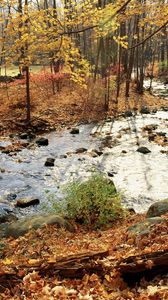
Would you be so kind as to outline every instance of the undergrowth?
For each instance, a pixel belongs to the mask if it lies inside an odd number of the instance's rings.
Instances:
[[[121,204],[120,197],[117,193],[114,183],[112,181],[100,174],[94,174],[87,181],[76,180],[66,185],[63,190],[65,197],[63,203],[57,200],[54,195],[48,195],[48,199],[52,205],[52,210],[62,215],[72,219],[82,224],[87,224],[96,228],[100,227],[103,225],[109,225],[116,220],[124,218],[126,214],[126,212]]]

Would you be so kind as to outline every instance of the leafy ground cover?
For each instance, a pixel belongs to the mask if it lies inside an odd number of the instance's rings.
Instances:
[[[86,89],[77,86],[69,80],[67,76],[60,78],[59,82],[55,83],[55,95],[53,95],[53,81],[48,77],[46,72],[31,74],[31,102],[32,124],[37,131],[39,124],[45,125],[46,130],[59,129],[67,125],[79,122],[84,122],[97,121],[109,115],[112,116],[131,109],[139,110],[141,107],[146,106],[152,109],[167,105],[166,100],[155,97],[148,93],[144,93],[144,95],[138,95],[134,90],[134,82],[132,85],[132,90],[129,98],[125,98],[124,94],[125,86],[124,82],[121,86],[121,94],[118,100],[118,104],[114,101],[116,96],[115,87],[115,79],[111,79],[110,99],[108,113],[104,109],[104,84],[103,80],[98,80],[93,86],[93,83],[89,82]],[[13,132],[23,131],[26,129],[20,124],[25,118],[25,83],[23,79],[8,84],[0,83],[0,128],[3,135]],[[59,93],[57,90],[59,88]]]
[[[120,272],[116,267],[118,263],[124,259],[142,254],[146,256],[150,253],[158,251],[168,251],[168,235],[167,231],[168,225],[168,215],[165,216],[166,221],[162,223],[153,225],[148,236],[144,235],[138,236],[127,231],[128,226],[145,219],[145,215],[130,215],[127,220],[118,222],[108,230],[102,230],[92,231],[87,228],[76,225],[76,233],[70,233],[52,226],[47,227],[36,231],[32,231],[23,237],[16,239],[9,239],[1,241],[0,280],[0,299],[42,299],[46,300],[50,299],[67,300],[71,299],[78,300],[101,300],[105,299],[124,300],[130,299],[131,300],[164,300],[168,299],[168,278],[165,274],[160,274],[149,280],[142,278],[136,284],[136,273],[133,277],[134,285],[130,287],[123,279]],[[81,277],[71,278],[65,277],[54,271],[54,264],[61,258],[65,258],[78,255],[93,253],[97,251],[102,252],[108,250],[108,254],[102,261],[105,271],[101,272],[87,272]],[[151,269],[153,265],[153,260],[147,260],[147,269]],[[137,263],[141,264],[141,260]],[[98,259],[95,264],[98,264]]]

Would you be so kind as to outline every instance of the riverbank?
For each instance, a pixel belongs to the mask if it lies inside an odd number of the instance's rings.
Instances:
[[[32,125],[29,129],[35,133],[48,132],[54,130],[62,130],[62,128],[79,123],[97,122],[109,116],[117,116],[126,111],[132,110],[133,111],[140,111],[142,107],[147,107],[151,110],[155,109],[159,109],[162,107],[167,107],[167,100],[152,95],[148,92],[144,92],[144,95],[137,94],[134,90],[134,82],[132,85],[129,99],[124,97],[124,82],[121,86],[121,94],[118,99],[118,103],[116,105],[115,96],[115,89],[111,91],[108,113],[104,109],[104,103],[103,90],[104,88],[102,80],[94,85],[88,85],[87,89],[77,88],[72,84],[66,82],[66,85],[62,87],[62,90],[54,95],[51,92],[51,87],[38,85],[32,86],[31,99],[31,103]],[[24,85],[19,86],[10,84],[12,85],[6,86],[2,85],[0,89],[0,96],[1,100],[0,107],[0,129],[1,135],[6,136],[12,133],[20,133],[28,129],[24,126],[25,110],[25,89]]]
[[[17,239],[10,238],[1,240],[1,256],[0,263],[1,267],[0,280],[0,299],[6,300],[13,299],[19,300],[24,299],[63,300],[104,300],[108,299],[119,300],[126,300],[130,299],[143,300],[166,300],[168,296],[168,280],[167,275],[162,264],[167,265],[168,241],[167,227],[168,225],[168,215],[163,216],[165,221],[151,225],[149,231],[137,232],[128,228],[138,222],[145,223],[145,215],[140,215],[130,214],[125,221],[116,222],[112,227],[107,230],[101,230],[93,231],[81,226],[76,225],[76,232],[72,233],[68,232],[63,229],[59,229],[54,226],[49,226],[35,231],[31,231],[24,236]],[[127,270],[125,274],[124,268]]]

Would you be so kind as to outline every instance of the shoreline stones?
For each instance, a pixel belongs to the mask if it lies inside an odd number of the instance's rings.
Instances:
[[[146,235],[150,233],[150,226],[156,224],[158,224],[162,222],[165,222],[165,219],[160,217],[153,217],[151,218],[147,218],[145,221],[134,224],[128,228],[128,232],[132,232],[137,234],[139,235],[140,233],[140,235],[144,234]]]
[[[140,111],[141,114],[150,114],[150,111],[148,107],[144,106],[143,106]]]
[[[39,146],[48,146],[49,143],[47,138],[42,137],[36,140],[36,144]]]
[[[142,153],[143,154],[147,154],[151,152],[147,147],[141,146],[143,147],[139,147],[136,151]]]
[[[54,214],[45,214],[37,216],[33,216],[26,218],[24,218],[20,220],[13,223],[9,223],[1,224],[0,227],[0,237],[6,237],[4,238],[12,237],[17,238],[26,234],[28,231],[33,229],[36,230],[47,225],[55,225],[59,228],[63,228],[68,231],[72,232],[76,232],[73,226],[66,220],[58,215]]]
[[[17,218],[14,214],[13,210],[8,204],[4,203],[0,203],[0,223],[4,223],[13,221],[17,220]]]
[[[167,199],[153,203],[149,208],[147,212],[147,217],[152,218],[150,217],[154,217],[161,216],[163,214],[164,214],[168,213],[168,197]]]
[[[79,128],[74,127],[74,129],[73,127],[70,131],[70,134],[79,134]]]
[[[53,158],[47,158],[45,163],[44,166],[49,167],[53,167],[54,165],[55,159]]]
[[[75,150],[77,151],[74,153],[79,154],[87,152],[87,149],[82,147],[83,148],[79,148]]]

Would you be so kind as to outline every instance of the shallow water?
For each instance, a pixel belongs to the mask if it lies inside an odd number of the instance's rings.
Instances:
[[[168,100],[168,84],[164,84],[164,83],[158,80],[153,80],[152,83],[152,94]],[[144,83],[144,88],[146,88],[146,89],[150,87],[150,78],[149,80],[145,80]]]
[[[34,213],[42,209],[43,203],[46,206],[50,205],[48,200],[46,190],[62,199],[62,194],[59,188],[65,183],[76,178],[86,179],[94,170],[98,170],[104,173],[113,172],[114,176],[112,178],[118,190],[121,194],[123,203],[128,207],[132,207],[138,212],[146,211],[150,204],[158,200],[165,199],[168,195],[168,178],[167,174],[168,166],[168,156],[159,151],[168,149],[148,141],[147,137],[142,135],[142,129],[145,125],[154,124],[158,125],[156,131],[160,131],[168,133],[168,112],[161,111],[154,114],[142,115],[138,115],[127,118],[122,117],[117,120],[105,121],[97,125],[93,124],[79,126],[80,131],[79,135],[71,135],[68,130],[60,133],[53,132],[45,135],[49,140],[49,145],[44,147],[35,146],[35,149],[24,149],[15,156],[12,157],[6,154],[0,153],[0,168],[5,170],[0,177],[0,190],[1,202],[5,199],[10,199],[10,194],[17,194],[17,199],[27,196],[32,196],[40,199],[42,205],[33,208],[19,209],[15,209],[18,214]],[[93,149],[103,149],[103,155],[94,158],[88,153]],[[55,167],[44,167],[47,156],[55,158]],[[145,155],[137,152],[138,145],[148,147],[151,153]],[[81,154],[74,154],[75,150],[82,147],[87,148],[89,152]],[[60,156],[68,153],[67,158],[60,158]],[[17,200],[10,200],[11,204]],[[103,144],[108,139],[108,144]],[[0,143],[8,142],[3,140]],[[123,149],[127,153],[122,153]]]

